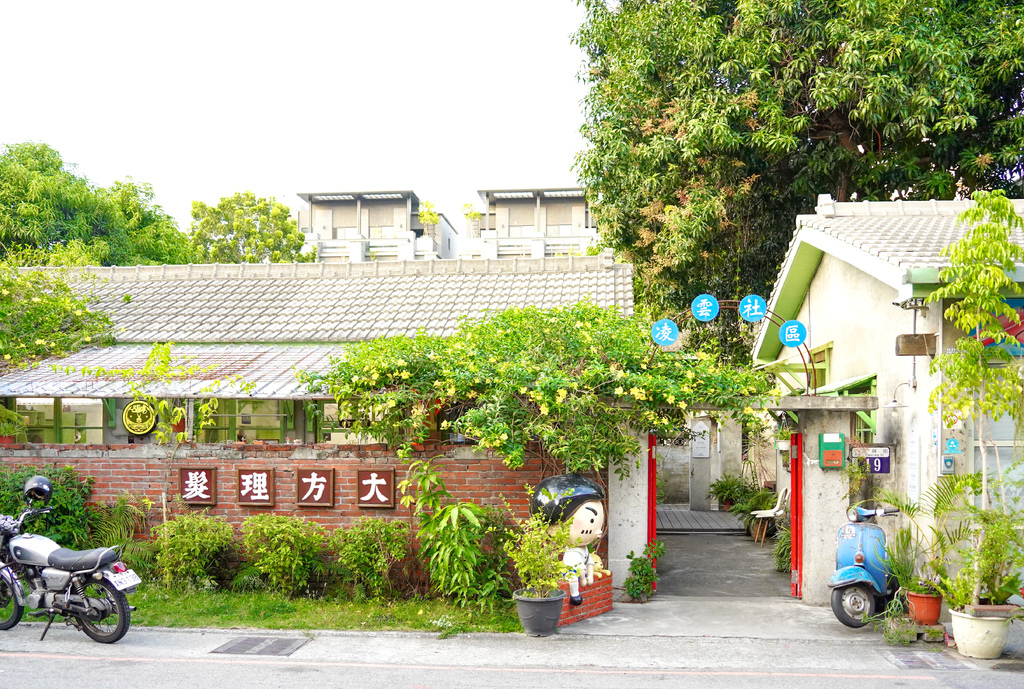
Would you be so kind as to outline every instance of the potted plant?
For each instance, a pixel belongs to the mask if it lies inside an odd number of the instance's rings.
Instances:
[[[787,424],[780,424],[776,430],[775,435],[776,443],[776,448],[781,452],[789,452],[791,448],[791,436],[793,431]]]
[[[1024,565],[1024,537],[1021,514],[1012,509],[989,509],[973,508],[972,513],[972,535],[958,550],[963,562],[955,577],[942,577],[936,586],[945,598],[951,614],[953,634],[959,652],[966,656],[980,658],[996,658],[1000,656],[1005,645],[1009,625],[1012,620],[1022,618],[1019,606],[1008,604],[1009,598],[1019,592],[1021,586],[1020,571]]]
[[[559,557],[569,545],[569,524],[564,522],[555,526],[550,525],[540,513],[535,513],[528,519],[519,521],[520,530],[505,544],[505,550],[517,572],[523,587],[513,593],[520,621],[526,634],[534,636],[549,636],[557,630],[565,592],[559,588],[559,583],[563,581],[565,569]]]
[[[977,482],[976,475],[962,476],[942,476],[916,501],[890,488],[877,494],[876,499],[899,509],[907,523],[896,530],[886,545],[890,569],[899,582],[901,592],[906,598],[909,616],[919,625],[936,625],[941,611],[942,595],[937,585],[943,577],[947,577],[953,553],[972,535],[970,521],[963,521],[969,507],[963,498]]]
[[[25,426],[17,421],[6,419],[0,419],[0,444],[9,444],[14,443],[17,436],[25,432]]]
[[[722,509],[728,510],[735,504],[744,500],[747,496],[756,491],[756,488],[740,476],[731,474],[724,474],[710,484],[707,498],[714,498]]]

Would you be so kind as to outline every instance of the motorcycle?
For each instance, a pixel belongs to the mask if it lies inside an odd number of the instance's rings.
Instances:
[[[894,595],[898,584],[890,574],[885,549],[886,540],[884,531],[872,522],[875,517],[898,515],[900,510],[893,508],[867,509],[852,505],[847,512],[849,522],[841,527],[837,535],[837,570],[832,576],[828,585],[832,590],[831,605],[833,612],[839,621],[848,627],[857,628],[865,626],[877,610],[884,609],[885,603]]]
[[[119,548],[112,547],[78,551],[63,548],[47,537],[23,532],[23,525],[27,520],[52,511],[48,506],[53,490],[51,482],[41,475],[27,480],[23,490],[26,506],[18,518],[0,515],[0,630],[9,630],[19,623],[27,607],[31,617],[49,617],[39,641],[44,639],[55,617],[62,616],[66,625],[72,625],[94,640],[103,643],[113,643],[121,639],[129,629],[131,612],[126,595],[136,590],[141,578],[119,560]],[[39,500],[44,504],[42,508],[32,507]]]

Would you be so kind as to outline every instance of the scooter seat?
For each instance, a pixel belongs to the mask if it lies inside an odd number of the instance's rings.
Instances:
[[[117,560],[118,554],[114,548],[99,548],[81,551],[77,551],[63,548],[58,548],[49,554],[47,562],[50,566],[65,570],[76,571],[91,570]]]

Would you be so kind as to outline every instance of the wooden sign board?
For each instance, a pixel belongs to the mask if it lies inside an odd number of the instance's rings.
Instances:
[[[305,507],[334,507],[334,481],[335,471],[333,467],[315,467],[313,468],[297,468],[295,472],[296,478],[296,504]]]
[[[181,467],[179,471],[179,493],[183,502],[190,505],[196,505],[211,506],[216,504],[216,468],[208,467]]]
[[[395,471],[393,467],[372,467],[370,468],[357,470],[356,492],[357,490],[357,506],[365,508],[395,508]]]
[[[241,505],[264,506],[274,506],[274,472],[272,467],[248,467],[237,469],[236,502]]]

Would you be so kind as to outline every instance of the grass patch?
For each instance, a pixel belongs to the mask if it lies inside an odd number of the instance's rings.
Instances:
[[[440,600],[417,600],[352,602],[347,600],[290,598],[267,592],[234,593],[225,591],[173,592],[151,584],[143,584],[129,601],[138,608],[132,615],[132,623],[143,626],[224,628],[257,627],[268,629],[288,629],[385,630],[438,632],[443,637],[465,632],[521,632],[513,601],[498,603],[492,612],[469,607],[462,608]]]

